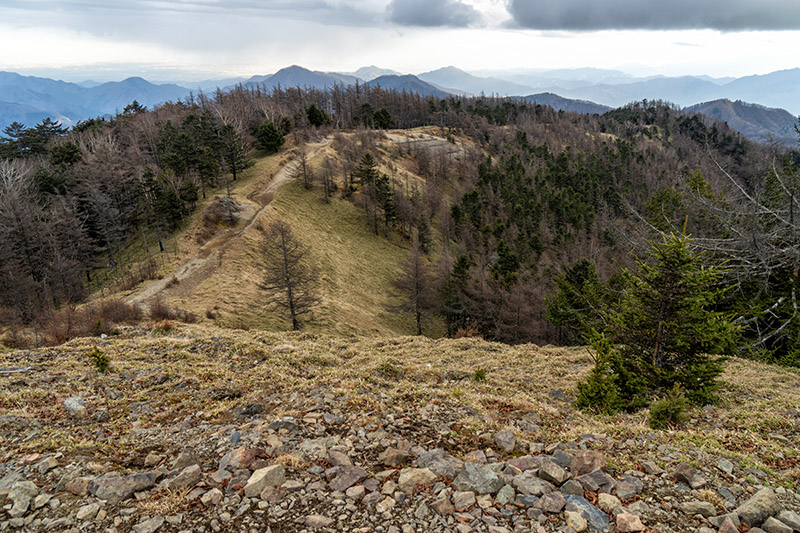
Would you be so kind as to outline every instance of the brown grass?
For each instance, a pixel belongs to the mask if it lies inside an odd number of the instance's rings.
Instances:
[[[177,320],[186,323],[193,323],[197,322],[197,317],[193,312],[181,309],[172,308],[166,305],[160,298],[158,298],[150,305],[150,318],[154,320]]]
[[[23,366],[47,360],[46,373],[23,388],[13,386],[15,376],[0,376],[0,410],[9,415],[49,418],[48,431],[27,441],[8,441],[5,454],[76,447],[84,437],[75,435],[60,406],[66,396],[79,395],[94,399],[97,387],[125,387],[125,398],[101,400],[120,428],[130,424],[125,405],[146,401],[155,411],[140,422],[144,427],[182,422],[188,412],[202,412],[209,423],[230,424],[230,409],[250,403],[262,403],[273,394],[305,396],[308,391],[323,388],[338,399],[344,410],[415,410],[425,406],[468,406],[474,415],[464,410],[457,421],[461,432],[471,435],[488,434],[532,411],[539,416],[541,431],[533,435],[520,431],[520,438],[547,443],[569,440],[587,433],[603,433],[615,438],[611,444],[644,439],[655,446],[664,445],[684,460],[695,460],[698,449],[764,470],[775,483],[797,483],[797,463],[800,436],[792,430],[796,422],[786,412],[800,404],[800,376],[799,372],[732,358],[723,376],[722,404],[711,415],[699,410],[692,412],[692,421],[684,428],[654,433],[647,425],[647,412],[602,417],[573,410],[571,404],[553,399],[547,391],[559,388],[569,396],[575,395],[576,383],[588,373],[592,363],[585,349],[504,345],[473,338],[432,340],[420,337],[369,338],[335,337],[306,333],[273,333],[226,330],[208,326],[157,323],[158,335],[144,335],[134,327],[123,327],[121,337],[110,337],[103,349],[114,363],[114,372],[84,380],[89,367],[84,353],[97,341],[78,338],[56,349],[0,353],[0,366]],[[637,444],[613,447],[615,468],[633,468],[653,452]],[[178,377],[190,388],[165,387],[149,378],[158,372]],[[215,401],[212,390],[228,388],[232,382],[243,394],[232,401]],[[289,401],[269,416],[302,415],[303,406]],[[485,382],[471,379],[478,369],[485,370]],[[125,447],[126,431],[120,431],[121,440],[113,445]],[[135,388],[123,378],[138,375]],[[776,432],[787,437],[789,442],[772,437]],[[60,376],[57,380],[44,379],[50,374]]]

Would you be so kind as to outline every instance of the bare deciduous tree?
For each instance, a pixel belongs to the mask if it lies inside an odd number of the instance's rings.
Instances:
[[[317,276],[306,262],[307,249],[295,236],[287,223],[281,220],[276,220],[267,227],[260,228],[264,235],[264,242],[262,248],[262,258],[263,278],[258,287],[268,292],[269,303],[273,306],[287,311],[292,324],[292,330],[300,330],[300,317],[311,313],[320,302],[317,289]]]
[[[417,239],[414,238],[409,256],[401,263],[401,274],[393,283],[394,287],[400,290],[403,296],[403,302],[399,309],[412,312],[415,317],[416,335],[422,335],[422,326],[426,313],[434,309],[437,303],[435,297],[434,282],[427,259],[421,251]]]

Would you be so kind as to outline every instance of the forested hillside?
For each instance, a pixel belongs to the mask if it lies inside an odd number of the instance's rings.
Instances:
[[[713,218],[717,211],[737,212],[743,201],[771,191],[775,216],[794,228],[794,159],[750,142],[723,125],[706,123],[660,102],[642,102],[600,115],[580,115],[508,99],[424,97],[363,86],[323,91],[237,89],[147,111],[133,104],[111,120],[88,120],[67,132],[48,121],[29,129],[16,124],[7,128],[0,144],[2,184],[0,199],[0,296],[4,323],[22,326],[46,322],[54,310],[78,304],[115,274],[131,266],[125,252],[134,244],[149,251],[137,259],[137,268],[176,248],[169,237],[197,223],[196,206],[207,213],[213,196],[227,197],[253,162],[291,145],[292,174],[304,185],[296,194],[313,194],[317,211],[331,210],[330,199],[352,203],[373,236],[371,247],[385,241],[404,252],[393,277],[385,273],[374,293],[396,292],[395,312],[412,318],[398,323],[399,332],[412,333],[411,322],[425,334],[474,335],[510,342],[583,342],[566,322],[547,323],[547,302],[556,292],[558,275],[581,265],[591,265],[585,276],[608,280],[660,230],[684,231],[695,236],[700,246],[719,238],[712,260],[730,259],[735,250],[724,245],[743,230]],[[768,310],[772,299],[783,303],[771,309],[782,332],[798,331],[791,305],[794,285],[770,283],[757,268],[733,271],[726,283],[743,282],[750,290],[733,292],[725,305],[759,336],[763,328],[746,305],[756,292]],[[221,223],[237,224],[235,197],[216,206]],[[327,139],[330,146],[312,157],[305,146]],[[767,230],[752,242],[772,243]],[[789,256],[797,247],[789,242],[782,248]],[[135,283],[157,273],[146,271]],[[613,299],[613,282],[604,298]]]

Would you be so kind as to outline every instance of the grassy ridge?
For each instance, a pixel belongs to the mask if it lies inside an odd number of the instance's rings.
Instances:
[[[800,402],[800,373],[733,357],[723,376],[722,405],[692,412],[692,421],[683,429],[655,432],[647,427],[647,411],[602,417],[574,410],[569,402],[553,398],[552,388],[573,397],[576,382],[588,373],[592,360],[584,348],[566,349],[531,345],[509,346],[475,338],[434,340],[420,337],[360,338],[310,334],[231,331],[203,325],[183,326],[171,331],[151,331],[144,328],[124,328],[121,337],[108,339],[80,338],[56,348],[0,354],[0,366],[36,366],[36,379],[20,384],[25,375],[0,375],[0,409],[8,415],[49,420],[39,433],[25,442],[4,442],[5,458],[30,451],[78,452],[82,449],[104,449],[89,425],[76,429],[60,404],[69,396],[84,396],[93,407],[106,409],[112,417],[104,432],[125,448],[137,445],[126,436],[133,420],[141,429],[174,423],[193,413],[214,424],[229,424],[232,409],[253,402],[262,402],[274,392],[303,394],[321,388],[342,398],[343,405],[367,409],[460,405],[473,413],[460,421],[461,430],[480,440],[511,421],[533,412],[541,429],[524,437],[537,442],[557,442],[588,433],[602,433],[614,438],[613,458],[621,469],[633,468],[637,461],[652,457],[657,445],[688,460],[707,462],[714,456],[726,456],[766,473],[772,483],[797,487],[800,480],[800,430],[796,409]],[[85,355],[97,342],[111,361],[111,373],[96,374]],[[126,394],[117,400],[96,391],[125,387]],[[147,401],[153,410],[137,418],[131,406]],[[214,398],[214,392],[232,387],[238,391],[234,398]],[[304,416],[290,406],[270,415]],[[644,440],[648,445],[629,445],[630,439]],[[485,377],[475,378],[480,369]]]

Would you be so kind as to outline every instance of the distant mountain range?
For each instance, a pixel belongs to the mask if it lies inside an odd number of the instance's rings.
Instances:
[[[541,93],[520,98],[520,100],[530,103],[548,106],[552,107],[553,109],[584,114],[601,114],[612,109],[611,107],[584,100],[568,99],[552,93]]]
[[[351,75],[333,72],[312,71],[299,66],[295,65],[281,69],[273,74],[262,76],[253,76],[242,85],[252,88],[259,87],[267,90],[279,87],[286,88],[298,87],[303,88],[313,88],[322,90],[336,86],[346,86],[353,85],[358,82],[363,84],[364,80]]]
[[[601,113],[634,101],[649,100],[665,100],[725,122],[751,139],[761,142],[776,140],[788,146],[796,146],[795,115],[800,113],[800,69],[779,71],[764,75],[738,78],[715,78],[699,76],[637,78],[619,71],[588,68],[541,71],[490,71],[481,76],[451,66],[417,75],[405,74],[375,66],[363,67],[352,73],[314,71],[294,65],[271,74],[222,80],[208,80],[180,85],[170,83],[158,85],[136,77],[117,82],[101,83],[89,80],[78,84],[0,71],[0,130],[15,120],[30,126],[48,117],[70,126],[83,119],[119,112],[134,99],[148,107],[168,101],[184,99],[190,92],[200,90],[210,92],[220,88],[226,90],[239,85],[267,90],[294,87],[323,89],[359,84],[438,97],[466,95],[509,96],[561,110],[583,113]]]
[[[685,108],[684,111],[691,113],[700,113],[719,122],[725,122],[732,128],[738,131],[748,138],[764,144],[776,142],[792,147],[797,147],[798,134],[795,130],[797,118],[783,109],[769,108],[761,105],[723,99],[698,104]]]
[[[168,101],[175,101],[185,98],[190,90],[173,84],[156,85],[136,76],[119,82],[110,82],[87,87],[76,84],[44,78],[24,76],[8,72],[0,72],[0,130],[13,121],[17,121],[30,126],[47,117],[60,121],[66,126],[74,125],[77,121],[92,117],[121,112],[123,108],[134,100],[145,106],[151,106]]]

